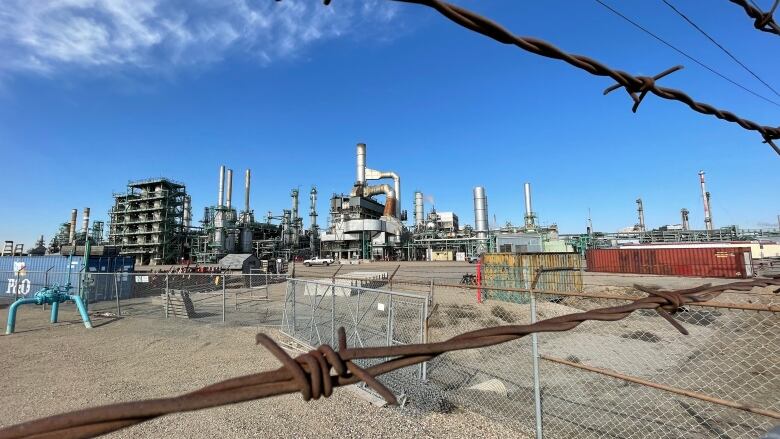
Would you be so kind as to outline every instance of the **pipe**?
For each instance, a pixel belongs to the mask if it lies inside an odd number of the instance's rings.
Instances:
[[[227,189],[225,203],[225,207],[229,209],[231,208],[232,204],[233,177],[233,170],[228,168],[227,173]]]
[[[475,223],[475,230],[477,233],[477,238],[482,239],[486,239],[489,231],[488,220],[487,200],[484,187],[478,186],[473,189]]]
[[[645,226],[645,222],[643,206],[643,202],[641,198],[638,198],[636,201],[637,206],[638,220],[639,231],[643,232],[646,230]]]
[[[680,212],[681,212],[681,222],[682,230],[686,231],[689,230],[689,212],[686,208],[682,208]]]
[[[366,143],[357,143],[356,162],[356,184],[365,185],[366,179]]]
[[[36,304],[37,300],[34,298],[27,298],[23,299],[20,299],[11,304],[9,308],[7,320],[6,335],[12,334],[15,329],[16,316],[18,307],[24,304]]]
[[[221,164],[219,174],[219,180],[218,199],[217,206],[222,208],[223,204],[224,194],[225,170],[225,166]]]
[[[364,188],[364,192],[363,193],[366,198],[374,195],[385,194],[386,196],[385,208],[382,216],[395,216],[397,209],[397,199],[394,190],[387,184],[382,184],[380,185],[368,186]]]
[[[250,211],[250,193],[251,175],[251,171],[252,170],[248,169],[245,172],[245,212],[248,214]]]
[[[72,209],[71,213],[71,217],[69,227],[69,235],[68,242],[73,245],[75,246],[75,238],[77,218],[77,209]]]
[[[414,207],[415,205],[414,216],[415,226],[420,227],[424,226],[424,200],[422,192],[418,191],[415,194],[415,198]]]
[[[395,211],[395,216],[400,218],[401,214],[401,180],[398,174],[394,172],[390,171],[380,171],[372,169],[365,169],[365,180],[378,180],[386,178],[392,178],[394,182],[394,188],[395,196],[397,203]]]
[[[713,231],[710,204],[710,199],[709,194],[706,190],[705,177],[704,178],[705,172],[701,169],[699,173],[700,180],[700,184],[703,202],[704,210],[704,217],[705,227],[707,231]]]
[[[82,226],[83,232],[85,236],[85,240],[88,240],[89,224],[90,209],[89,207],[85,207],[83,211],[83,221]]]

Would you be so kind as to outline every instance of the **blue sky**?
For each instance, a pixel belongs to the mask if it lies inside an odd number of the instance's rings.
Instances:
[[[161,175],[185,182],[193,198],[195,220],[200,220],[203,207],[216,201],[218,166],[223,163],[237,172],[236,187],[246,167],[253,170],[253,207],[258,214],[289,208],[289,189],[317,184],[322,208],[332,192],[347,192],[354,181],[354,143],[367,142],[369,168],[397,171],[403,178],[403,208],[411,212],[412,191],[419,189],[434,199],[438,210],[456,210],[463,224],[473,222],[471,189],[478,184],[486,187],[490,215],[500,223],[522,221],[522,183],[532,182],[535,208],[544,223],[557,223],[563,232],[582,232],[589,207],[597,230],[612,231],[635,223],[635,197],[643,197],[649,226],[679,222],[679,208],[688,207],[693,226],[704,226],[697,172],[706,170],[716,226],[774,227],[780,210],[778,157],[755,133],[688,109],[685,105],[649,96],[635,115],[624,91],[601,96],[610,80],[592,76],[563,63],[504,46],[451,23],[429,8],[385,1],[335,0],[329,8],[317,1],[207,0],[191,1],[54,0],[46,2],[9,0],[0,3],[0,140],[4,182],[0,187],[0,238],[31,244],[40,233],[48,240],[72,208],[92,207],[92,218],[106,220],[113,191],[123,191],[127,181]],[[568,51],[591,56],[611,66],[636,74],[652,75],[679,63],[687,68],[662,80],[661,85],[683,89],[695,98],[769,126],[780,124],[780,109],[724,81],[616,17],[594,1],[464,1],[460,3],[497,20],[515,33],[545,39]],[[780,90],[780,55],[780,38],[755,30],[743,10],[729,3],[676,0],[675,4],[775,88]],[[779,99],[658,0],[627,2],[611,0],[610,4],[719,71],[767,97]],[[303,197],[302,212],[308,212],[308,197]]]

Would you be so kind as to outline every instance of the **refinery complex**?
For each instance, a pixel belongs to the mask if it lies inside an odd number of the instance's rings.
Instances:
[[[541,225],[532,206],[531,185],[526,182],[523,187],[525,207],[523,224],[490,228],[487,189],[481,186],[473,187],[473,212],[440,211],[425,205],[423,192],[417,190],[409,201],[402,197],[402,177],[396,172],[371,168],[366,144],[358,142],[355,155],[355,182],[344,182],[344,192],[332,194],[327,203],[318,204],[318,189],[313,185],[308,192],[293,188],[290,193],[290,207],[257,215],[251,204],[251,169],[244,170],[242,194],[241,206],[234,202],[234,186],[242,180],[223,165],[219,167],[215,203],[203,209],[198,221],[185,183],[166,178],[131,181],[124,192],[113,194],[113,204],[105,220],[90,221],[90,208],[84,208],[79,228],[77,208],[71,211],[70,220],[62,223],[47,245],[43,236],[32,249],[5,240],[3,255],[39,255],[48,254],[133,257],[136,266],[187,264],[204,265],[215,264],[230,254],[254,255],[261,261],[292,261],[313,257],[325,257],[340,261],[390,260],[395,261],[470,261],[487,252],[514,253],[573,252],[584,254],[587,249],[618,247],[627,245],[740,243],[758,245],[753,258],[765,257],[762,250],[780,242],[780,230],[744,230],[734,226],[714,228],[704,171],[698,173],[704,212],[704,229],[690,228],[688,208],[680,209],[680,223],[652,229],[646,228],[642,198],[636,199],[637,222],[634,226],[612,233],[597,232],[589,226],[582,234],[560,235],[556,224]],[[301,197],[309,198],[308,226],[304,227]],[[473,226],[462,224],[473,219]]]

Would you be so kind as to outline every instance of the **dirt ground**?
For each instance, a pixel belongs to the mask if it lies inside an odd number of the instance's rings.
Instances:
[[[22,309],[17,323],[18,333],[0,338],[3,354],[0,367],[9,373],[0,382],[0,405],[3,409],[0,425],[7,425],[65,411],[107,403],[175,395],[227,378],[278,367],[278,362],[269,354],[254,344],[254,334],[266,328],[238,327],[141,317],[113,318],[95,318],[93,330],[85,330],[71,306],[63,306],[60,324],[48,325],[48,314],[38,308]],[[163,417],[108,436],[118,438],[155,437],[177,438],[314,437],[505,437],[506,431],[493,421],[473,413],[408,415],[396,409],[376,407],[343,388],[328,399],[304,403],[299,395],[288,395],[230,406]]]

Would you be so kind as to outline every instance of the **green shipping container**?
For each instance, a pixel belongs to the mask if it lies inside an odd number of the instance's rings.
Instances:
[[[570,252],[564,253],[488,253],[483,256],[481,267],[481,284],[484,288],[483,293],[484,298],[519,303],[526,303],[530,300],[528,293],[502,291],[489,287],[500,287],[516,289],[530,290],[533,282],[538,272],[538,279],[533,290],[542,293],[569,292],[582,291],[583,286],[581,272],[582,262],[579,254]]]

